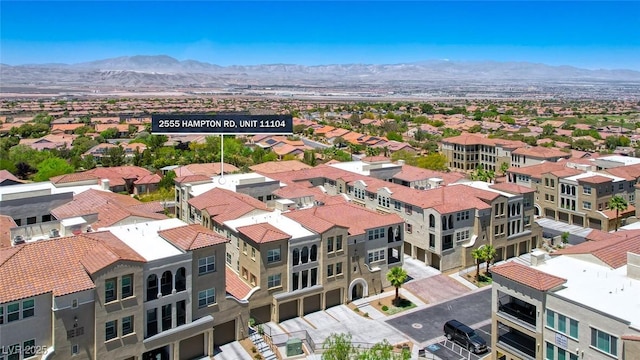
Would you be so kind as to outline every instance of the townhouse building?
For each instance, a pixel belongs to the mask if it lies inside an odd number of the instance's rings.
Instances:
[[[527,145],[524,142],[499,139],[492,139],[478,135],[466,133],[458,136],[443,139],[441,143],[441,150],[448,160],[448,167],[451,169],[466,172],[474,171],[481,166],[486,170],[498,171],[503,163],[512,164],[512,152]],[[520,159],[513,158],[514,162],[520,162]]]
[[[636,359],[640,351],[640,312],[632,310],[638,308],[640,295],[640,238],[636,232],[628,236],[610,237],[597,242],[588,242],[553,253],[551,260],[542,251],[532,253],[531,267],[515,261],[496,266],[492,270],[493,275],[492,296],[492,359]]]
[[[1,250],[0,281],[4,290],[0,294],[0,346],[6,359],[38,358],[47,359],[106,359],[188,359],[213,355],[214,345],[234,340],[242,335],[247,320],[245,305],[231,295],[225,295],[226,281],[224,262],[226,239],[198,225],[188,225],[175,218],[107,228],[95,232],[28,243]]]

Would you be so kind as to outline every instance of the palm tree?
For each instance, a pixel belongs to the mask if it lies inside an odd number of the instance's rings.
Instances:
[[[484,255],[484,259],[486,262],[486,271],[488,274],[490,264],[494,259],[497,253],[496,249],[491,245],[485,245],[483,251]]]
[[[619,195],[615,195],[610,199],[609,203],[609,207],[616,210],[616,220],[615,231],[617,231],[620,220],[619,217],[619,212],[622,211],[626,210],[628,207],[627,201],[621,196]]]
[[[408,275],[406,271],[401,267],[392,267],[387,274],[387,278],[391,284],[391,285],[395,287],[395,295],[394,304],[397,304],[399,297],[399,289],[402,285],[407,279]]]
[[[485,246],[478,248],[472,250],[471,254],[476,261],[476,280],[480,279],[479,278],[480,265],[484,260],[484,250]]]

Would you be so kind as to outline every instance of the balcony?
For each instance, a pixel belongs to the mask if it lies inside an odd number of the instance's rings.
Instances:
[[[511,298],[512,299],[503,299],[499,300],[498,315],[499,315],[508,320],[518,323],[518,324],[535,331],[536,327],[536,309],[534,305],[524,302],[520,300]],[[506,298],[510,298],[508,295]]]
[[[535,360],[536,356],[536,339],[521,332],[511,328],[498,322],[498,334],[497,345],[502,348],[526,360]]]

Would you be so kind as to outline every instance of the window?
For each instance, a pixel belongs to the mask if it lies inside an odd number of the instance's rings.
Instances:
[[[73,344],[71,349],[71,353],[72,355],[76,355],[79,354],[79,346],[77,344]]]
[[[20,310],[19,308],[20,306],[18,302],[10,304],[7,307],[7,322],[11,322],[14,321],[19,320]]]
[[[429,217],[429,227],[431,228],[435,228],[435,216],[432,214],[430,214]]]
[[[327,240],[327,252],[329,253],[334,251],[334,237],[328,237]]]
[[[405,206],[406,214],[407,214],[411,215],[412,213],[412,205],[406,204]]]
[[[410,234],[412,233],[412,224],[406,223],[406,232]]]
[[[456,213],[456,221],[468,220],[469,218],[470,211],[468,210],[466,211],[464,211]]]
[[[386,260],[385,259],[385,249],[378,249],[380,250],[376,250],[368,252],[368,261],[369,263]]]
[[[35,340],[36,339],[32,339],[23,342],[23,349],[22,347],[24,358],[26,358],[31,357],[36,355]]]
[[[555,328],[555,313],[552,311],[548,309],[547,310],[547,316],[546,325],[551,328]]]
[[[210,305],[215,303],[215,289],[213,288],[211,289],[203,290],[198,293],[198,304],[200,308]]]
[[[157,334],[158,332],[157,319],[157,309],[156,308],[147,310],[147,337],[149,337]]]
[[[583,201],[583,209],[585,209],[590,210],[591,208],[591,202],[585,201]]]
[[[230,265],[232,264],[232,254],[230,253],[226,253],[226,263]]]
[[[429,247],[431,248],[435,248],[435,235],[433,234],[429,234]]]
[[[334,265],[333,264],[329,264],[328,266],[327,264],[327,277],[329,277],[333,276],[334,272],[333,274],[333,269]]]
[[[20,346],[19,344],[15,344],[10,346],[5,350],[4,348],[2,353],[4,355],[5,351],[8,356],[7,360],[19,360],[20,358]]]
[[[292,261],[293,265],[297,265],[299,264],[300,256],[299,250],[296,247],[293,251],[293,257],[292,255],[293,260]]]
[[[22,311],[22,318],[26,318],[34,316],[34,299],[29,299],[22,302],[22,306],[23,310]]]
[[[255,260],[256,256],[256,250],[253,246],[251,249],[251,259],[254,260]]]
[[[281,285],[281,274],[274,274],[276,275],[272,275],[268,276],[268,288],[280,287]]]
[[[591,193],[591,186],[587,185],[583,185],[583,193],[587,195],[590,195]]]
[[[148,276],[147,281],[147,291],[146,300],[148,301],[157,299],[158,293],[158,289],[157,276],[154,274],[152,274]]]
[[[617,356],[617,338],[597,329],[591,328],[591,346],[611,355]]]
[[[279,262],[281,259],[280,253],[280,249],[278,248],[276,249],[272,249],[268,250],[267,255],[267,261],[268,263]]]
[[[309,253],[308,246],[307,248],[306,246],[302,248],[301,257],[301,262],[304,264],[308,263],[309,259]]]
[[[78,299],[74,299],[73,298],[71,307],[73,308],[77,308],[78,306]],[[1,324],[1,320],[0,322]],[[1,310],[1,307],[0,309]],[[1,314],[1,311],[0,312]]]
[[[133,316],[127,316],[122,319],[122,336],[124,336],[133,333],[133,327],[134,325],[133,320]]]
[[[37,217],[28,217],[27,220],[27,224],[35,224],[37,221]]]
[[[554,358],[554,352],[555,348],[553,344],[547,342],[546,345],[546,355],[545,359],[548,360],[553,360]]]
[[[459,242],[468,240],[470,237],[470,232],[469,230],[465,230],[456,233],[456,241]]]
[[[105,323],[105,341],[108,341],[117,337],[117,320],[113,320]]]
[[[557,330],[562,333],[566,333],[566,324],[567,320],[566,316],[562,315],[563,314],[558,314],[557,319],[558,324]]]
[[[242,270],[242,276],[246,281],[248,278],[248,273],[247,269],[243,267]]]
[[[368,236],[368,240],[372,240],[382,238],[384,238],[384,229],[380,228],[380,229],[367,230]]]
[[[256,286],[257,282],[256,276],[252,274],[251,273],[250,279],[250,283],[252,286]]]
[[[215,271],[215,256],[208,256],[210,257],[200,258],[198,261],[198,267],[199,275],[200,275]]]
[[[0,325],[4,323],[4,307],[2,306],[0,306]]]
[[[447,235],[443,237],[443,250],[445,250],[453,248],[453,235]]]
[[[177,326],[180,326],[186,324],[186,300],[181,300],[176,303]]]
[[[176,271],[175,280],[175,288],[176,292],[178,292],[186,290],[186,270],[183,266]]]
[[[162,306],[162,322],[161,320],[162,331],[165,331],[171,329],[172,325],[172,304],[165,304],[167,305]]]
[[[401,209],[401,202],[397,201],[394,201],[394,208],[396,211],[400,211]]]
[[[171,271],[166,271],[162,274],[161,279],[161,294],[164,296],[169,295],[172,293],[173,287],[173,277]]]
[[[341,235],[337,235],[335,239],[335,251],[341,251],[343,248],[343,236]]]
[[[342,266],[342,262],[338,262],[340,263],[336,263],[336,275],[341,275],[343,273]]]
[[[132,288],[133,275],[129,274],[131,275],[124,275],[122,278],[121,288],[122,294],[122,298],[127,298],[133,296],[133,286]]]
[[[578,338],[578,333],[579,335],[578,328],[578,321],[574,319],[570,319],[569,330],[569,336],[576,339]]]
[[[117,292],[116,288],[117,284],[117,278],[113,278],[105,280],[105,302],[107,303],[113,301],[117,299]]]
[[[245,242],[243,242],[243,252],[246,256],[247,252],[247,243]]]

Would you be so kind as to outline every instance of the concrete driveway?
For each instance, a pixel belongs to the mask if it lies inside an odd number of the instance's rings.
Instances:
[[[417,296],[427,303],[437,303],[460,296],[471,291],[472,290],[463,285],[458,281],[448,276],[441,274],[417,280],[413,280],[403,285],[403,288]]]
[[[416,343],[423,344],[434,342],[443,335],[443,326],[446,321],[453,319],[458,320],[470,326],[490,321],[491,317],[491,295],[490,286],[455,299],[431,306],[427,308],[398,316],[385,322],[416,341]]]

